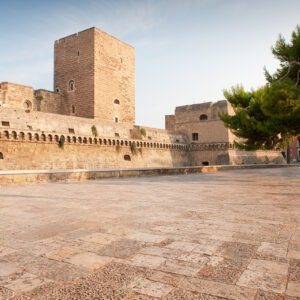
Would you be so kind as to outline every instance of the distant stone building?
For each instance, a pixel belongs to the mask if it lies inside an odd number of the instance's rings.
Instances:
[[[283,163],[281,152],[273,151],[244,152],[234,149],[235,136],[226,128],[218,117],[218,113],[233,113],[228,101],[211,102],[177,107],[174,115],[166,116],[166,130],[144,127],[135,125],[135,56],[133,47],[96,28],[91,28],[55,41],[54,50],[54,91],[36,90],[28,86],[6,82],[0,83],[0,169],[62,169],[87,168],[152,167],[253,163]]]

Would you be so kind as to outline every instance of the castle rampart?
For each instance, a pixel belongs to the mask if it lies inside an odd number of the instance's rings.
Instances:
[[[41,89],[34,91],[32,87],[6,82],[0,84],[0,169],[12,170],[21,169],[71,169],[169,167],[221,164],[274,163],[284,163],[280,152],[253,152],[239,151],[234,148],[235,136],[227,129],[219,118],[219,114],[225,113],[234,114],[233,109],[226,100],[181,106],[175,108],[175,114],[166,116],[166,130],[135,125],[135,75],[134,48],[127,44],[96,28],[91,28],[55,41],[54,78],[54,92]]]

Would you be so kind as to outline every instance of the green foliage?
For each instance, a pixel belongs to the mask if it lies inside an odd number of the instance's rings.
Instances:
[[[120,152],[121,148],[120,145],[116,145],[116,151],[119,152]]]
[[[292,36],[291,44],[287,44],[281,35],[272,50],[273,54],[281,61],[281,68],[277,70],[275,74],[271,76],[265,69],[265,73],[268,83],[264,86],[255,90],[247,91],[240,85],[224,91],[224,95],[231,104],[236,115],[231,116],[227,114],[219,115],[224,124],[240,139],[234,143],[238,148],[247,150],[268,149],[272,149],[286,145],[292,135],[300,135],[300,88],[297,84],[297,74],[300,68],[297,64],[290,64],[291,59],[300,62],[300,27],[298,26]]]
[[[43,101],[43,96],[39,95],[35,97],[37,98],[36,99],[41,101],[42,99]]]
[[[281,34],[275,44],[271,49],[273,54],[280,62],[280,68],[278,68],[274,75],[270,75],[265,67],[265,72],[266,78],[269,83],[278,80],[287,74],[289,69],[289,63],[295,61],[300,62],[300,25],[297,25],[295,31],[292,32],[291,38],[291,42],[287,43]],[[296,82],[297,80],[297,76],[300,66],[294,63],[291,67],[288,77]]]
[[[91,128],[92,134],[93,136],[97,137],[98,136],[98,132],[96,127],[94,124]]]
[[[278,136],[278,131],[279,125],[276,119],[267,115],[262,108],[263,98],[266,91],[265,86],[255,91],[247,92],[240,85],[235,88],[231,88],[231,92],[226,90],[226,98],[232,105],[236,115],[231,116],[227,114],[220,115],[221,120],[223,121],[226,127],[230,128],[235,135],[242,140],[240,140],[235,142],[236,147],[240,149],[250,150],[265,149],[273,149],[279,144],[283,142],[280,136]]]
[[[31,125],[27,125],[27,126],[29,130],[33,130],[32,126]]]
[[[61,135],[58,143],[59,148],[63,149],[64,147],[65,142],[65,138],[62,134],[62,137]]]
[[[146,130],[143,128],[141,128],[140,131],[141,135],[145,137],[146,137]]]
[[[136,142],[134,140],[131,144],[130,148],[133,155],[136,155],[138,151],[137,148]]]

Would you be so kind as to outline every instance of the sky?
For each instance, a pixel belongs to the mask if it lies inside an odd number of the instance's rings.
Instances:
[[[274,72],[278,66],[278,62],[271,53],[271,46],[274,45],[280,33],[289,41],[291,33],[300,22],[299,16],[300,8],[300,0],[80,0],[0,0],[0,82],[8,81],[45,89],[53,90],[53,49],[55,40],[94,26],[135,47],[136,124],[164,129],[164,115],[173,114],[176,106],[224,99],[223,90],[228,89],[237,84],[242,84],[247,89],[259,87],[265,83],[263,69],[265,65],[269,71]]]

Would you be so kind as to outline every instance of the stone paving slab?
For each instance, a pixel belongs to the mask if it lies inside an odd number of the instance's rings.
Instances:
[[[202,299],[206,300],[239,299],[271,300],[275,299],[300,300],[300,168],[277,169],[243,170],[204,174],[191,174],[184,176],[173,176],[103,180],[78,183],[58,183],[27,186],[8,186],[0,188],[0,300],[38,300],[131,299]]]

